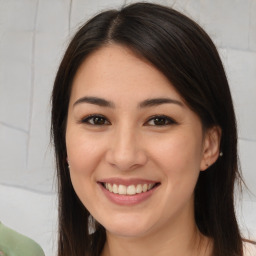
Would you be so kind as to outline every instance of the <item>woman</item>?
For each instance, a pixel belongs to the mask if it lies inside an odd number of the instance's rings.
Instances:
[[[195,23],[188,18],[174,10],[157,5],[146,3],[138,3],[125,7],[120,11],[113,10],[101,13],[82,26],[71,42],[60,65],[55,81],[52,98],[52,133],[54,141],[59,184],[59,242],[58,255],[103,255],[213,255],[224,256],[246,255],[235,215],[233,198],[235,182],[241,182],[237,161],[237,136],[235,116],[228,84],[222,64],[216,49],[208,35]]]

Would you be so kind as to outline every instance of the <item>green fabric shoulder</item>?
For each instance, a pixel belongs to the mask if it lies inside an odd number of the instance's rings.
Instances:
[[[0,222],[0,256],[4,255],[5,256],[44,256],[44,253],[41,247],[35,242],[31,239],[5,226]]]

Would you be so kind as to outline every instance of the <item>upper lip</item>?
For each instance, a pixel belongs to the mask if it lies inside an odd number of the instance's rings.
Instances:
[[[123,185],[127,186],[131,185],[146,184],[152,184],[159,183],[159,181],[146,179],[134,178],[126,179],[114,177],[112,178],[108,178],[99,180],[98,182],[101,183],[107,183],[119,185]]]

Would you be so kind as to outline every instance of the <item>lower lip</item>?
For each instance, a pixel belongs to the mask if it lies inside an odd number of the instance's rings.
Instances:
[[[121,205],[134,205],[139,204],[145,201],[150,197],[151,197],[155,190],[158,186],[146,192],[141,193],[133,195],[123,195],[115,194],[109,191],[100,184],[99,185],[103,192],[110,201],[116,204]]]

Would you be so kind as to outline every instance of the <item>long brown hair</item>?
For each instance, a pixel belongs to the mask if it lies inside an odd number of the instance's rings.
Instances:
[[[206,171],[200,174],[195,190],[195,219],[200,232],[214,240],[214,248],[213,255],[220,256],[243,256],[242,241],[235,214],[234,205],[234,189],[235,181],[242,181],[238,169],[236,121],[229,87],[223,66],[215,46],[204,30],[192,20],[180,13],[170,8],[148,3],[138,3],[124,7],[120,11],[114,10],[102,12],[83,25],[75,35],[70,44],[59,67],[54,85],[52,96],[52,136],[54,141],[58,179],[59,199],[59,233],[58,256],[70,256],[99,255],[105,243],[105,229],[100,225],[96,225],[94,234],[90,234],[90,227],[91,219],[90,214],[78,198],[72,186],[66,159],[67,158],[65,136],[67,113],[72,82],[78,68],[87,56],[104,45],[114,43],[127,46],[140,56],[150,62],[168,78],[189,106],[200,118],[205,129],[217,125],[222,128],[221,149],[224,155]]]

